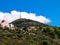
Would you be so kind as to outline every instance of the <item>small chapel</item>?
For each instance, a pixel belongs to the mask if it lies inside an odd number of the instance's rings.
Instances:
[[[6,20],[2,20],[1,22],[1,26],[4,30],[4,28],[12,29],[13,30],[14,29],[14,25],[12,24],[7,23],[7,21]]]

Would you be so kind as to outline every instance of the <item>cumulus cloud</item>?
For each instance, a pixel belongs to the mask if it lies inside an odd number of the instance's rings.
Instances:
[[[9,23],[20,18],[20,17],[23,18],[34,20],[42,23],[47,23],[51,22],[51,20],[47,18],[46,17],[41,15],[39,16],[38,16],[34,13],[21,12],[13,10],[13,11],[10,12],[12,13],[8,13],[0,12],[0,23],[1,21],[1,20],[5,20]]]

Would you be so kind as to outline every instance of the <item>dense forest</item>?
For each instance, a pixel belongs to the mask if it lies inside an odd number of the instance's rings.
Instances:
[[[0,45],[60,45],[60,28],[58,27],[50,26],[39,22],[27,19],[18,19],[18,20],[11,22],[11,23],[15,25],[15,29],[14,30],[10,30],[7,28],[4,29],[0,28]]]

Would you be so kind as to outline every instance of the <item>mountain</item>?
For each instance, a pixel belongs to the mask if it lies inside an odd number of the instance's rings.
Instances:
[[[21,18],[21,19],[16,20],[12,22],[11,23],[18,27],[24,27],[35,26],[40,26],[45,25],[43,26],[47,25],[36,21],[35,21],[28,19]]]
[[[35,21],[28,19],[18,19],[12,22],[11,23],[15,25],[15,29],[14,30],[4,29],[0,29],[0,45],[60,45],[60,28],[52,26],[50,26],[46,24],[45,24]]]

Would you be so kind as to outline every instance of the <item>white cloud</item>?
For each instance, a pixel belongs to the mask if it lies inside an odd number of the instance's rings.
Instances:
[[[41,16],[37,16],[37,15],[33,13],[21,12],[19,12],[14,10],[12,11],[10,12],[12,13],[6,13],[0,12],[0,23],[1,21],[1,20],[5,20],[9,23],[20,18],[20,14],[22,19],[23,18],[34,20],[42,23],[49,23],[50,21],[50,19],[46,18],[47,17],[40,15]]]

